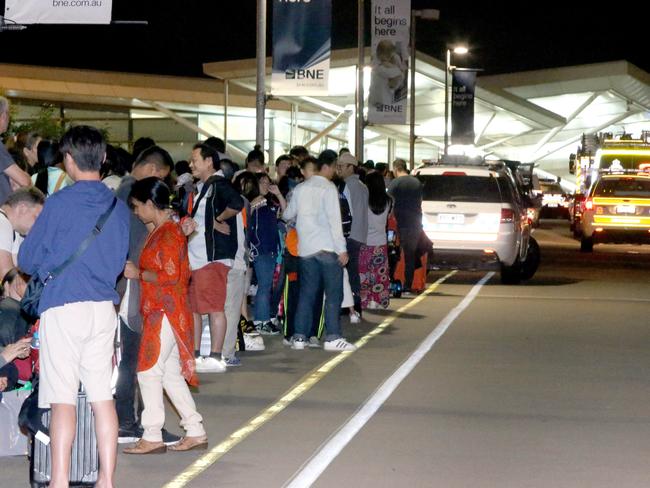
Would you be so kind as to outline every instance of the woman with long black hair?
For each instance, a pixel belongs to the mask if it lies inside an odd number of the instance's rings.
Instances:
[[[361,246],[359,268],[361,280],[361,292],[362,308],[366,309],[387,308],[389,303],[390,289],[390,280],[388,272],[387,233],[386,228],[388,216],[392,208],[392,198],[387,194],[384,179],[379,172],[371,172],[366,177],[366,183],[369,193],[368,226],[367,244]]]
[[[43,139],[38,143],[37,150],[37,162],[35,166],[35,171],[31,178],[34,186],[40,190],[47,196],[48,196],[63,188],[72,184],[72,182],[65,172],[57,166],[63,162],[59,149],[59,143],[51,140]]]
[[[162,438],[162,429],[165,419],[163,387],[181,417],[181,423],[187,434],[176,446],[171,446],[170,450],[181,451],[206,448],[208,442],[201,418],[187,384],[198,385],[194,355],[194,324],[187,300],[191,273],[188,256],[187,240],[171,207],[171,192],[164,182],[152,176],[135,182],[131,190],[130,201],[138,218],[147,225],[153,226],[142,251],[139,263],[126,262],[124,277],[141,281],[141,310],[143,317],[143,329],[138,361],[138,379],[144,405],[141,421],[144,431],[142,438],[132,447],[125,450],[126,454],[148,454],[161,453],[167,450]]]

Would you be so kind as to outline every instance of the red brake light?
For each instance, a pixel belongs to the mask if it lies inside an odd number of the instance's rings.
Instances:
[[[466,174],[465,172],[455,171],[447,171],[442,173],[443,176],[466,176]]]
[[[585,208],[588,210],[593,210],[594,208],[594,204],[592,200],[591,199],[587,199],[585,202]]]
[[[501,223],[512,223],[514,220],[514,212],[512,209],[506,208],[502,208],[501,213]]]

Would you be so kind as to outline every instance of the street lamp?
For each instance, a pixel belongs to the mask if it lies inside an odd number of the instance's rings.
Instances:
[[[444,155],[448,155],[449,139],[449,83],[448,79],[449,75],[456,67],[451,64],[451,53],[462,55],[467,54],[469,51],[466,46],[458,45],[460,46],[451,47],[451,46],[446,49],[445,81],[444,85],[445,87],[445,99],[444,122],[445,125],[444,130]]]
[[[412,10],[411,21],[411,44],[410,85],[410,135],[409,139],[410,145],[410,168],[413,169],[415,165],[415,77],[416,51],[416,22],[417,18],[433,21],[439,19],[440,11],[435,9],[424,9],[422,10]]]

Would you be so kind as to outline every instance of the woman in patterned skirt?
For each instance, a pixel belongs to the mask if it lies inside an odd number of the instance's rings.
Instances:
[[[359,269],[361,280],[361,292],[362,308],[366,309],[387,308],[389,303],[390,291],[390,281],[388,269],[387,238],[386,227],[388,216],[392,208],[392,200],[387,193],[383,177],[377,172],[372,172],[366,176],[365,182],[369,192],[368,229],[367,244],[361,247],[359,262]]]

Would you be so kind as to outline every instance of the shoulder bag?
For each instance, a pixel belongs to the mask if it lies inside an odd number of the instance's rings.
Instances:
[[[82,242],[76,252],[60,265],[47,274],[46,279],[41,279],[38,272],[34,273],[30,279],[20,304],[21,308],[25,314],[34,319],[39,317],[38,309],[41,296],[45,286],[84,253],[96,236],[100,234],[102,228],[108,219],[116,205],[117,199],[114,197],[109,209],[102,214],[88,237]]]

